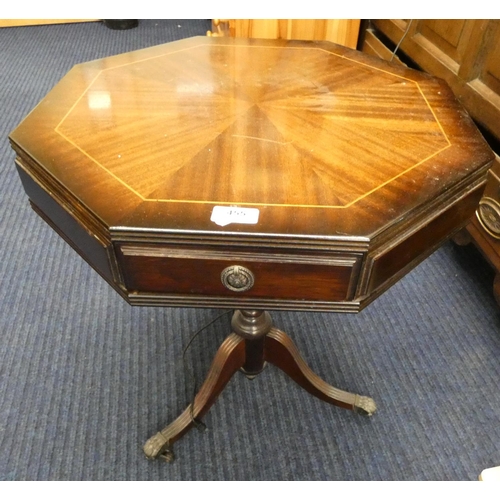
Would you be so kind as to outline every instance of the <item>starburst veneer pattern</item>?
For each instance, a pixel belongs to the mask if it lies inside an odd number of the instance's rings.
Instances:
[[[450,143],[417,81],[319,48],[292,47],[269,50],[269,46],[230,46],[201,44],[195,46],[100,71],[57,127],[57,132],[143,200],[168,202],[179,201],[248,205],[347,206],[449,147]],[[232,166],[222,190],[220,180],[221,154]],[[203,190],[197,189],[189,180],[199,176],[204,178]],[[273,186],[272,190],[262,193],[253,188],[254,183]],[[370,151],[370,156],[353,154],[353,146]],[[123,137],[134,135],[134,148],[123,144]],[[95,140],[96,135],[108,145],[104,151]],[[360,179],[356,173],[360,171],[367,173]]]

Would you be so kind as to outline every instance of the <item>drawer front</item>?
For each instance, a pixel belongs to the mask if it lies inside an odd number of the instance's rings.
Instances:
[[[165,248],[121,245],[117,252],[127,290],[131,293],[173,294],[206,296],[325,301],[349,301],[355,288],[360,256],[353,256],[332,258],[276,254],[227,253],[222,251],[184,250]]]
[[[108,254],[109,243],[105,242],[102,238],[94,233],[92,229],[85,225],[81,219],[77,219],[74,213],[70,212],[67,204],[55,198],[53,191],[49,187],[43,186],[21,162],[17,161],[17,169],[25,191],[29,198],[33,209],[53,229],[106,280],[115,287],[115,279]]]
[[[372,261],[368,265],[370,275],[368,294],[374,293],[378,290],[386,288],[412,269],[420,262],[429,255],[452,234],[465,225],[473,215],[483,191],[483,185],[478,185],[463,197],[455,201],[432,219],[423,221],[418,229],[407,235],[401,235],[400,239],[386,248],[382,248],[372,257]]]

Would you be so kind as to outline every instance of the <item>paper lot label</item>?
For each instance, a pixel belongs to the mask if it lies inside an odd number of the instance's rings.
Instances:
[[[249,224],[257,224],[259,217],[259,209],[253,208],[247,208],[228,206],[214,206],[210,220],[221,226],[225,226],[232,223]]]

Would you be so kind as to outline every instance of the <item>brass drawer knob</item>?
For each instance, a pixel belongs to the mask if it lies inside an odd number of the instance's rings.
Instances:
[[[481,199],[477,213],[478,219],[485,230],[492,236],[496,238],[500,238],[500,204],[492,198],[485,197]]]
[[[224,286],[228,289],[237,292],[243,292],[251,289],[254,283],[254,276],[252,272],[248,269],[242,266],[234,265],[226,268],[222,271],[221,276],[221,280]]]

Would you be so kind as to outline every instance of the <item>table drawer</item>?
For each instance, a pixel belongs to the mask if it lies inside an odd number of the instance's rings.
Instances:
[[[129,292],[164,294],[174,294],[207,296],[287,299],[294,300],[343,301],[350,300],[354,292],[360,259],[359,255],[333,257],[312,255],[307,257],[295,255],[273,253],[265,254],[252,254],[245,252],[208,251],[196,249],[182,250],[169,248],[122,245],[118,247],[117,256],[122,272],[125,286]]]

